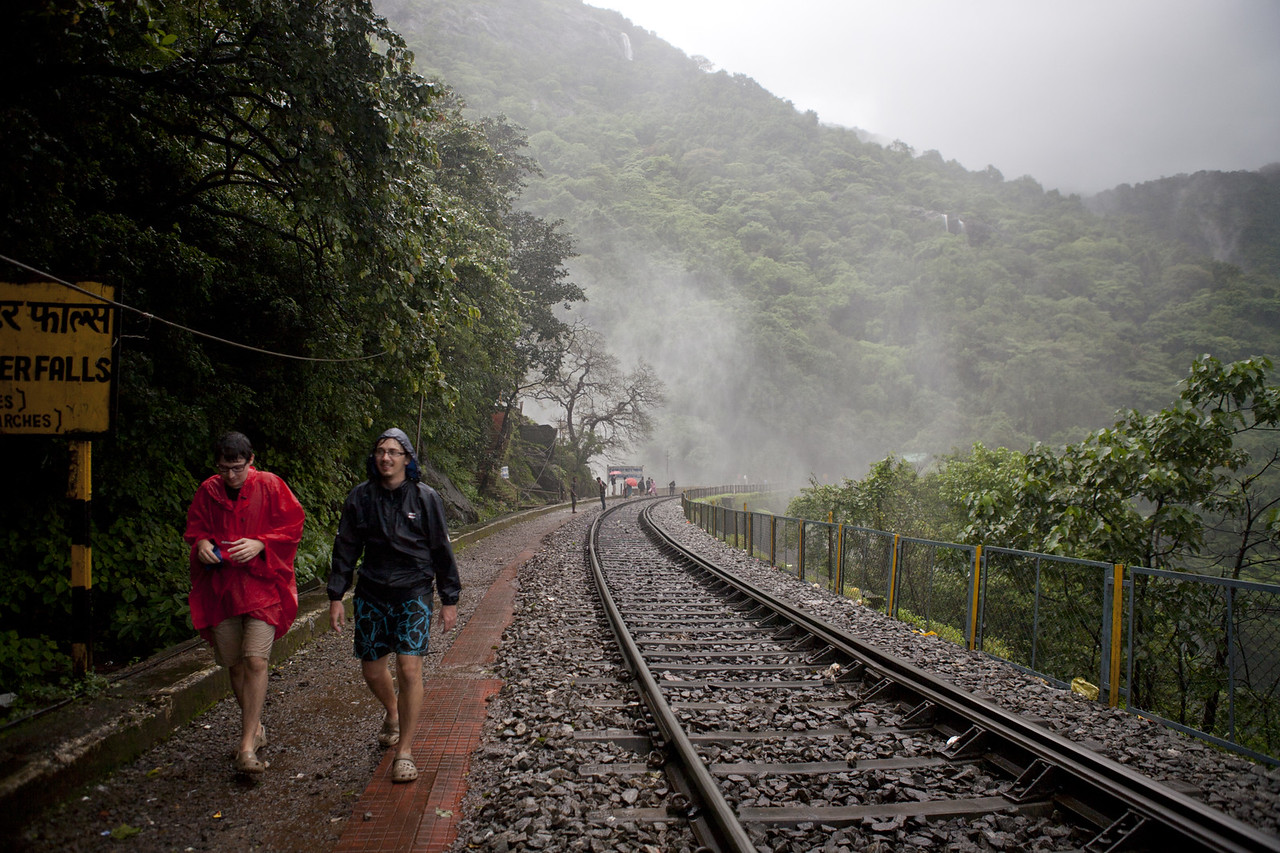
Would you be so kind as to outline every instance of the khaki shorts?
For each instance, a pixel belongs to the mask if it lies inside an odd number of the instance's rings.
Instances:
[[[275,627],[268,623],[248,616],[233,616],[212,627],[214,659],[220,665],[228,667],[238,664],[244,657],[257,657],[269,660],[275,633]]]

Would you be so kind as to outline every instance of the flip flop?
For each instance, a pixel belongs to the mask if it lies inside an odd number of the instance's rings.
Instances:
[[[399,728],[398,721],[393,723],[385,719],[377,738],[379,744],[384,747],[389,747],[398,744],[399,740]]]
[[[253,750],[242,751],[237,754],[234,764],[237,773],[256,775],[265,771],[269,765],[269,763],[259,758]]]
[[[394,783],[405,783],[415,781],[418,777],[418,770],[415,764],[411,758],[400,757],[393,760],[391,775],[391,781]]]

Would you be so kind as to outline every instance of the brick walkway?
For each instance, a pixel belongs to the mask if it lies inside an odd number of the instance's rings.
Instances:
[[[464,795],[471,754],[478,745],[490,698],[500,690],[503,681],[484,675],[485,668],[493,664],[503,631],[511,621],[516,590],[514,583],[519,567],[535,554],[527,548],[503,569],[441,661],[439,675],[426,681],[422,716],[414,736],[413,752],[420,776],[414,783],[392,785],[389,771],[396,749],[387,750],[369,785],[357,803],[335,850],[339,853],[382,853],[388,851],[431,853],[448,849],[455,840],[459,809]]]

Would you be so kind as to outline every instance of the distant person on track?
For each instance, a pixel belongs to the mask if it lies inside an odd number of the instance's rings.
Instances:
[[[598,475],[596,479],[601,502],[602,510],[606,509],[605,497],[606,499],[606,484]]]
[[[236,431],[220,436],[213,446],[217,474],[206,479],[197,490],[189,508],[184,538],[190,547],[190,611],[194,628],[212,645],[217,663],[228,669],[233,692],[241,710],[241,734],[233,764],[238,773],[261,774],[269,764],[256,754],[267,743],[262,718],[268,683],[268,665],[273,643],[287,632],[298,612],[298,599],[293,565],[305,522],[305,512],[281,477],[253,468],[254,454],[249,438]]]
[[[576,475],[572,480],[570,487],[570,496],[572,513],[576,513],[577,484]]]
[[[366,463],[368,479],[353,488],[344,504],[333,549],[332,569],[329,577],[330,623],[340,634],[347,621],[342,599],[351,586],[357,563],[363,553],[354,595],[354,653],[360,660],[365,681],[386,712],[378,738],[380,745],[398,747],[391,769],[391,782],[413,782],[419,774],[412,756],[412,742],[423,703],[422,658],[427,653],[432,616],[433,584],[440,594],[443,631],[452,631],[457,622],[456,606],[462,585],[449,539],[442,501],[436,491],[422,482],[415,451],[405,432],[393,428],[380,435]],[[386,660],[393,651],[396,655],[396,678],[394,684]]]
[[[669,496],[674,496],[676,492],[676,482],[673,480],[668,483]]]

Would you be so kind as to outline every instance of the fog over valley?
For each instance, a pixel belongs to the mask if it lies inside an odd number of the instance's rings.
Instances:
[[[650,439],[622,460],[643,464],[662,483],[767,480],[792,484],[857,477],[887,453],[924,461],[980,442],[1023,450],[1036,441],[1068,442],[1111,422],[1119,409],[1167,406],[1195,356],[1208,352],[1226,360],[1277,351],[1276,314],[1247,307],[1276,297],[1275,230],[1265,219],[1279,192],[1277,171],[1256,170],[1277,155],[1276,57],[1260,48],[1278,15],[1257,3],[1177,4],[1183,18],[1140,1],[1120,11],[1094,3],[1051,10],[1001,2],[968,6],[801,3],[784,17],[758,3],[704,3],[615,5],[626,15],[571,0],[549,3],[386,0],[380,4],[417,54],[419,67],[459,93],[472,116],[504,116],[522,128],[542,173],[529,179],[521,203],[546,220],[562,220],[578,251],[568,268],[589,299],[569,311],[602,332],[624,366],[650,363],[668,391]],[[1054,188],[1107,191],[1084,199]]]

